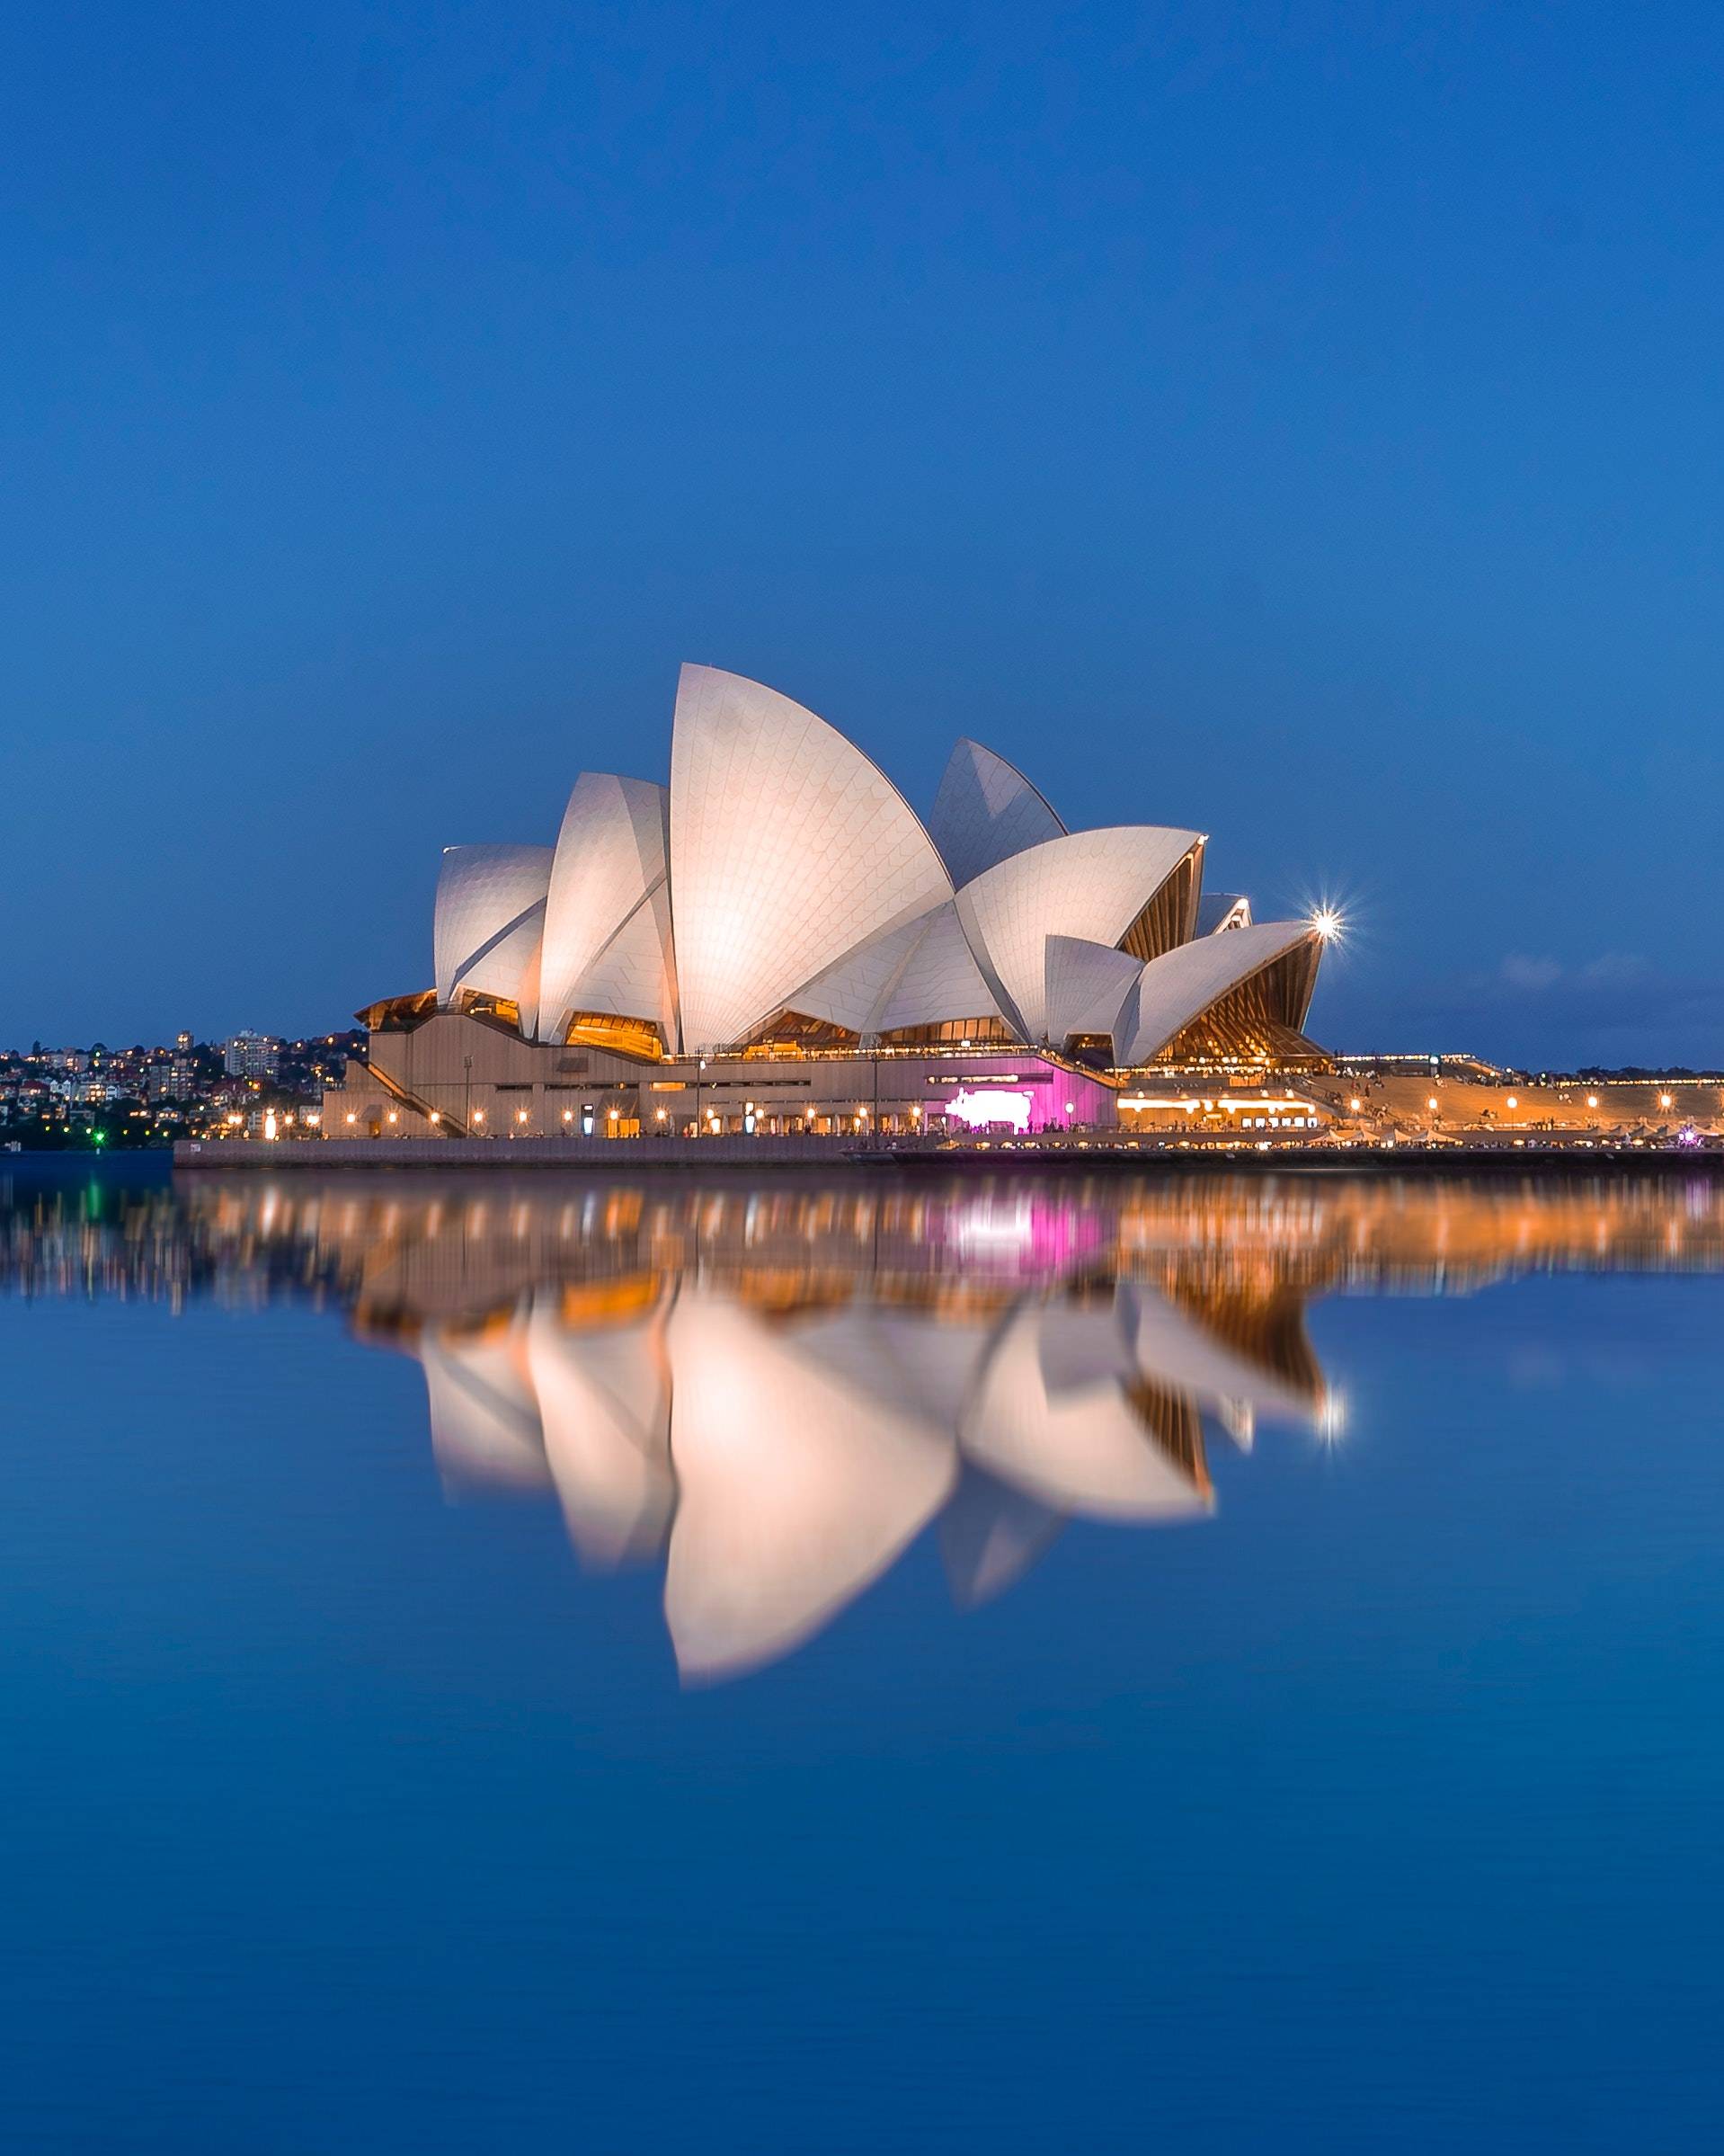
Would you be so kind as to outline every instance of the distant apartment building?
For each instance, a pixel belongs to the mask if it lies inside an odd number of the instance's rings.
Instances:
[[[279,1076],[283,1043],[280,1038],[244,1030],[224,1042],[224,1068],[229,1076],[273,1081]]]

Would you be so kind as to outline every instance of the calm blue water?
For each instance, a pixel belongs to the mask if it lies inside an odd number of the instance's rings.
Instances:
[[[173,1190],[0,1177],[0,2135],[19,2149],[129,2151],[1672,2149],[1710,2143],[1719,2116],[1724,1640],[1724,1196],[1678,1182],[1547,1188],[1142,1181],[650,1181],[212,1179]]]

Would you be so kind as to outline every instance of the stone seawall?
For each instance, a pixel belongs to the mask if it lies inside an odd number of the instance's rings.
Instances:
[[[893,1166],[954,1170],[974,1165],[1002,1171],[1057,1166],[1094,1170],[1117,1166],[1161,1171],[1424,1177],[1507,1172],[1517,1176],[1656,1174],[1724,1177],[1724,1148],[1693,1149],[1677,1145],[1454,1144],[1436,1147],[1346,1145],[1296,1139],[1269,1147],[1225,1142],[1172,1144],[1158,1139],[1107,1133],[1041,1139],[997,1140],[971,1145],[878,1148],[849,1136],[723,1136],[706,1138],[561,1138],[176,1143],[174,1170],[223,1172],[399,1169],[452,1170],[601,1169],[624,1173],[644,1168]]]
[[[173,1149],[175,1169],[281,1172],[342,1168],[481,1168],[511,1170],[531,1167],[615,1167],[621,1170],[656,1165],[706,1167],[722,1164],[838,1164],[857,1148],[853,1136],[774,1136],[763,1134],[709,1137],[699,1140],[641,1136],[618,1139],[582,1136],[508,1139],[339,1139],[333,1140],[178,1142]]]

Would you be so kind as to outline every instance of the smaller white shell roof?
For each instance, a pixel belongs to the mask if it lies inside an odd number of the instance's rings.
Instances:
[[[573,1011],[615,1010],[662,1023],[672,1040],[668,948],[661,951],[651,909],[643,914],[643,901],[666,879],[668,792],[657,784],[603,773],[582,772],[571,793],[561,824],[547,893],[540,993],[542,1031],[547,1038],[559,1038]],[[595,1000],[595,990],[582,980],[624,925],[638,917],[645,925],[635,939],[646,960],[644,978],[630,977],[627,1005]]]
[[[439,1003],[447,1005],[458,990],[467,989],[523,1002],[535,1002],[542,929],[553,855],[547,847],[491,844],[451,847],[444,851],[437,889],[434,917],[434,976]],[[523,1007],[523,1022],[530,1028],[531,1020]]]
[[[1062,834],[1066,827],[1038,790],[1018,770],[982,745],[965,737],[955,744],[941,780],[929,823],[929,833],[943,856],[955,885],[961,886],[993,865],[1044,840]]]
[[[1074,1034],[1113,1035],[1123,1003],[1142,972],[1142,961],[1113,946],[1061,935],[1050,935],[1045,941],[1046,1004],[1049,1039],[1057,1043]]]
[[[1306,922],[1263,923],[1200,938],[1157,958],[1143,968],[1134,993],[1135,1007],[1122,1013],[1132,1028],[1129,1043],[1115,1042],[1115,1055],[1122,1064],[1145,1063],[1221,996],[1302,943],[1317,940],[1317,931]]]
[[[1114,946],[1203,836],[1195,832],[1156,826],[1121,826],[1067,834],[1038,844],[985,871],[956,894],[958,915],[982,972],[1030,1041],[1048,1038],[1044,943],[1051,934]]]

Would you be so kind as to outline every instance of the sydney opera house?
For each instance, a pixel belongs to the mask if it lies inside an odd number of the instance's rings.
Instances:
[[[997,1120],[1022,1130],[1114,1123],[1121,1092],[1148,1074],[1323,1071],[1329,1061],[1303,1032],[1323,939],[1311,921],[1254,922],[1244,896],[1204,893],[1203,833],[1142,824],[1071,832],[1029,780],[975,742],[957,744],[925,822],[864,753],[808,709],[761,684],[706,666],[686,665],[678,686],[668,786],[607,774],[580,774],[553,844],[469,844],[446,850],[435,901],[434,986],[368,1007],[371,1059],[324,1106],[326,1138],[916,1132]]]

